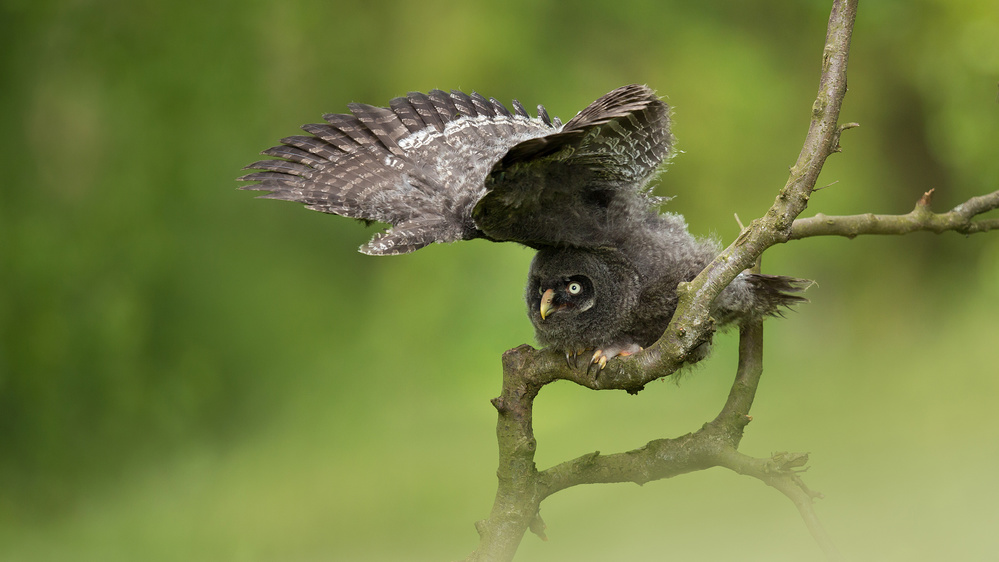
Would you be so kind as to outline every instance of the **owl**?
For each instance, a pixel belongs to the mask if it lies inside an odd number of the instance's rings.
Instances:
[[[682,215],[659,211],[665,200],[651,194],[650,182],[673,151],[669,106],[645,85],[629,85],[608,92],[564,124],[540,106],[534,118],[514,99],[512,112],[495,99],[458,91],[414,93],[391,100],[388,108],[350,103],[350,114],[324,114],[325,123],[303,125],[308,135],[289,136],[261,154],[271,157],[248,165],[242,189],[269,192],[260,197],[298,202],[317,211],[392,225],[359,248],[364,254],[385,255],[412,252],[429,244],[479,238],[518,243],[537,250],[529,269],[525,298],[538,343],[562,351],[570,365],[603,368],[609,359],[638,352],[661,337],[677,307],[677,284],[693,279],[721,250],[716,242],[690,235]],[[805,299],[799,294],[810,282],[796,278],[742,272],[712,303],[712,317],[722,326],[779,314],[780,310]]]

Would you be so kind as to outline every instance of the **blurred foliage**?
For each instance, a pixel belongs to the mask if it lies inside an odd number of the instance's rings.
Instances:
[[[0,4],[0,123],[4,177],[0,186],[0,560],[422,560],[459,558],[475,547],[474,520],[487,516],[494,488],[493,396],[499,389],[499,353],[532,338],[520,296],[530,251],[475,241],[390,259],[361,256],[354,250],[374,232],[355,223],[236,192],[234,179],[262,148],[352,101],[380,104],[411,90],[460,88],[546,108],[565,119],[616,85],[641,81],[659,90],[673,105],[680,150],[658,188],[696,232],[730,241],[737,232],[733,212],[745,222],[765,211],[800,148],[814,94],[829,1],[729,1],[335,2],[6,0]],[[780,448],[813,452],[809,483],[828,495],[818,509],[831,533],[858,560],[984,559],[999,550],[993,527],[999,515],[999,429],[991,416],[999,371],[995,340],[999,290],[999,235],[917,235],[900,238],[806,240],[768,252],[764,269],[819,280],[800,312],[768,324],[768,370],[743,450],[761,456]],[[999,187],[999,8],[993,0],[885,0],[860,6],[843,119],[863,124],[843,136],[844,153],[829,160],[809,213],[907,212],[923,192],[935,187],[938,211]],[[524,540],[523,560],[662,558],[787,560],[818,555],[791,505],[776,493],[728,473],[712,471],[645,486],[607,486],[566,491],[544,504],[551,542]],[[697,428],[721,405],[734,367],[734,337],[719,335],[714,358],[675,385],[656,384],[637,397],[553,385],[540,396],[536,418],[541,467],[596,449],[610,453]]]

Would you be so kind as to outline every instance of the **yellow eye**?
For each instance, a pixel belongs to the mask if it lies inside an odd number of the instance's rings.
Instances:
[[[579,295],[582,291],[582,286],[577,282],[572,282],[567,286],[567,290],[570,295]]]

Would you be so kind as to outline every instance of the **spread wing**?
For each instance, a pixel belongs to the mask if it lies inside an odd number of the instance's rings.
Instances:
[[[262,198],[297,201],[317,211],[394,225],[360,248],[363,253],[384,255],[410,252],[434,242],[448,242],[484,236],[472,219],[472,210],[486,192],[485,179],[493,165],[512,147],[529,139],[557,133],[562,127],[539,106],[539,116],[532,119],[516,100],[513,114],[498,101],[478,95],[434,90],[427,94],[415,93],[391,100],[389,109],[360,104],[349,104],[351,114],[325,114],[326,123],[302,126],[310,134],[287,137],[279,145],[262,152],[272,158],[258,161],[245,168],[259,171],[245,175],[239,180],[257,182],[241,188],[270,192]]]
[[[559,245],[594,247],[616,244],[637,225],[647,220],[660,201],[649,194],[648,183],[656,170],[670,153],[674,141],[669,129],[669,108],[648,86],[628,85],[606,94],[582,111],[558,132],[525,140],[514,146],[494,165],[486,179],[487,192],[473,210],[475,224],[492,239],[517,241],[533,247]]]

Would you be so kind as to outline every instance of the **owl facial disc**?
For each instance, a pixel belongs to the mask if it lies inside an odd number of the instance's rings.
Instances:
[[[593,306],[595,302],[590,281],[584,276],[576,276],[564,278],[557,288],[539,289],[541,299],[537,309],[543,321],[553,313],[569,308],[579,312],[584,312]]]

